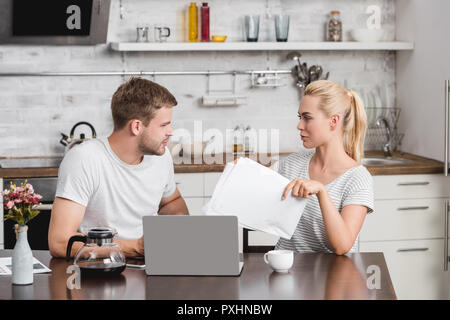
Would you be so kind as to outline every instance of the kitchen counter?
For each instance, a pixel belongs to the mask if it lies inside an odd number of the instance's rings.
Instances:
[[[400,158],[409,159],[413,161],[409,164],[399,165],[373,166],[367,166],[368,171],[373,175],[391,175],[414,174],[439,174],[444,172],[444,163],[439,161],[408,153],[399,151],[393,153],[393,157]],[[383,151],[365,151],[365,157],[383,157]]]
[[[388,175],[411,174],[425,174],[442,173],[444,168],[443,162],[434,160],[408,153],[400,152],[395,152],[393,156],[413,160],[411,163],[402,165],[370,166],[366,167],[372,175]],[[219,157],[221,164],[213,163],[210,164],[204,163],[199,159],[189,159],[190,164],[180,163],[179,159],[174,159],[174,167],[175,173],[189,173],[212,172],[223,172],[226,163],[237,157],[233,154],[223,154]],[[22,168],[0,168],[0,178],[20,178],[43,177],[57,177],[58,173],[58,167],[33,168],[24,167]],[[261,163],[268,166],[279,156],[280,160],[291,153],[282,153],[278,155],[273,155],[259,154],[251,156]],[[367,151],[365,154],[366,157],[374,157],[376,156],[383,157],[383,153],[376,151]]]
[[[287,274],[274,273],[264,262],[262,253],[247,253],[243,255],[244,267],[240,276],[219,277],[205,276],[146,276],[144,270],[128,268],[118,277],[100,278],[81,278],[81,289],[68,290],[66,286],[67,278],[72,275],[66,273],[66,268],[74,262],[61,259],[53,259],[47,251],[33,251],[33,255],[51,269],[53,273],[43,274],[35,274],[33,286],[11,286],[11,276],[0,276],[0,299],[83,300],[102,300],[119,299],[146,300],[160,299],[201,300],[273,300],[282,299],[287,300],[347,299],[394,300],[396,296],[383,253],[355,253],[342,256],[324,253],[295,253],[293,266]],[[13,250],[0,250],[0,257],[11,256]],[[378,267],[374,273],[374,266]]]

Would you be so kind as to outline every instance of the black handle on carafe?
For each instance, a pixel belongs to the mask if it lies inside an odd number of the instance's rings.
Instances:
[[[87,241],[87,236],[84,236],[76,235],[74,236],[73,236],[69,239],[66,252],[66,261],[69,261],[70,259],[70,255],[73,243],[74,242],[81,242],[86,243]]]

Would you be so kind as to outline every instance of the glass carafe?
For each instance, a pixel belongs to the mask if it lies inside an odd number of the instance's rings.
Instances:
[[[74,259],[74,264],[79,267],[82,276],[118,275],[126,268],[126,259],[119,245],[113,242],[113,238],[117,233],[114,228],[100,227],[88,228],[87,235],[80,235],[72,236],[68,242],[66,256],[66,260],[69,260],[73,242],[83,242],[84,244],[77,252]]]

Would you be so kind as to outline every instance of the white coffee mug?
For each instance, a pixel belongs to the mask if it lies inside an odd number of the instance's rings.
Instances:
[[[292,267],[294,258],[293,251],[287,250],[272,250],[264,254],[264,259],[265,263],[269,265],[274,271],[279,272],[288,272],[288,270]]]

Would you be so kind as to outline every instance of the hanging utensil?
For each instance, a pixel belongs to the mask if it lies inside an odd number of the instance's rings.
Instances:
[[[323,72],[323,68],[319,65],[318,67],[317,65],[317,80],[320,80]]]
[[[316,76],[316,66],[314,65],[310,67],[308,73],[309,77],[309,81],[308,82],[310,83],[314,81]]]

